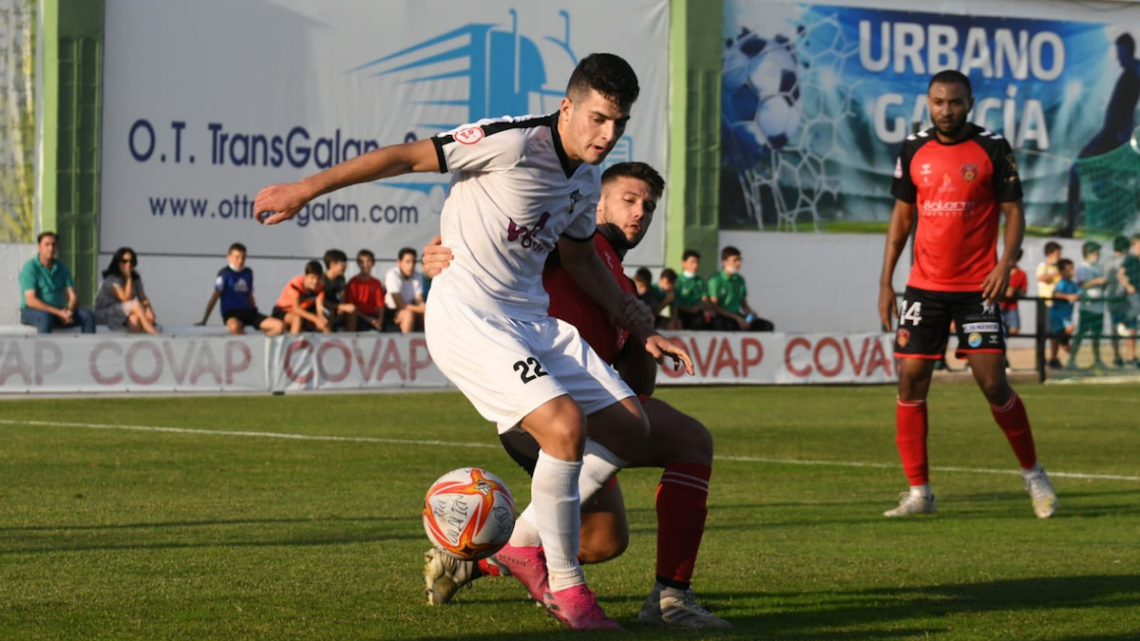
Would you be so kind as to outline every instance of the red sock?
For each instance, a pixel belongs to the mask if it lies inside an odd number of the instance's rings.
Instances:
[[[990,405],[995,420],[1002,430],[1015,453],[1022,469],[1032,469],[1037,463],[1034,440],[1025,408],[1020,398],[1015,392],[1011,392],[1010,399],[1002,406]]]
[[[677,462],[667,466],[661,478],[656,497],[656,508],[658,519],[657,560],[657,581],[666,586],[684,590],[689,588],[707,517],[708,482],[711,476],[711,467],[702,464],[687,462]]]
[[[911,486],[929,485],[929,473],[927,453],[927,442],[928,424],[926,400],[906,401],[900,399],[897,403],[896,416],[896,442],[905,473]]]
[[[496,564],[492,562],[490,557],[477,560],[477,566],[481,576],[500,576],[501,574],[500,567]]]

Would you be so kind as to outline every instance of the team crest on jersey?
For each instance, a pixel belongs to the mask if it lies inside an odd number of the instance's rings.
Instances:
[[[910,330],[900,328],[897,333],[897,343],[900,347],[904,347],[908,344],[910,336]]]
[[[982,342],[982,337],[980,333],[975,332],[968,335],[968,343],[970,347],[975,348],[981,346]]]
[[[902,167],[901,162],[901,158],[897,158],[894,173],[894,178],[899,179],[903,177]]]
[[[460,130],[454,134],[454,139],[462,144],[470,145],[475,144],[484,138],[484,132],[482,128],[477,126],[472,126]]]
[[[963,178],[967,183],[972,182],[977,176],[979,169],[977,165],[973,164],[966,164],[961,167],[960,171]]]

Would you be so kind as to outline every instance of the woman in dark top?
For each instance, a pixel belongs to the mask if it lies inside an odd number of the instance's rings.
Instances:
[[[123,247],[116,251],[109,266],[103,273],[104,279],[98,291],[95,302],[95,314],[97,324],[104,324],[114,331],[125,327],[131,333],[145,332],[151,334],[158,334],[154,311],[145,293],[140,275],[135,271],[138,259],[135,253],[130,247]]]

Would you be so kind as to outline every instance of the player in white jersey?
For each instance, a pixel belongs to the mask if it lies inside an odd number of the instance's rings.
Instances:
[[[559,111],[551,115],[481,121],[426,140],[380,148],[295,183],[274,185],[259,192],[253,209],[258,221],[273,225],[293,217],[312,199],[345,186],[413,172],[453,171],[451,190],[442,211],[441,236],[455,256],[450,269],[433,285],[425,321],[428,345],[436,365],[501,432],[521,428],[533,436],[541,448],[532,481],[532,500],[515,527],[536,534],[542,546],[508,546],[498,555],[537,600],[573,629],[620,629],[620,624],[605,616],[586,584],[578,563],[580,502],[593,496],[643,445],[649,426],[639,403],[621,378],[592,351],[572,326],[547,316],[548,299],[541,282],[545,256],[557,245],[565,268],[654,358],[678,358],[692,374],[692,362],[684,348],[667,341],[652,329],[652,314],[632,296],[623,293],[594,249],[592,239],[600,187],[598,166],[621,137],[639,91],[635,73],[623,59],[610,54],[594,54],[582,60],[572,75]],[[586,415],[598,428],[587,436]]]

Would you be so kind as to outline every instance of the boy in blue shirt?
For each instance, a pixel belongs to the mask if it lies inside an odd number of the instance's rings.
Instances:
[[[1057,264],[1060,279],[1052,292],[1053,304],[1049,311],[1049,326],[1054,336],[1067,344],[1069,338],[1074,334],[1073,313],[1075,304],[1080,298],[1081,289],[1073,280],[1075,272],[1073,262],[1068,259],[1060,259]],[[1048,367],[1060,370],[1061,366],[1057,353],[1057,344],[1054,344]]]
[[[257,310],[253,292],[253,271],[245,266],[246,248],[242,243],[235,243],[230,247],[227,257],[228,265],[219,271],[215,280],[215,287],[202,320],[197,325],[202,326],[206,324],[216,302],[220,299],[223,322],[231,334],[242,335],[246,325],[263,330],[269,336],[276,336],[285,332],[285,325],[281,320],[263,315]]]

